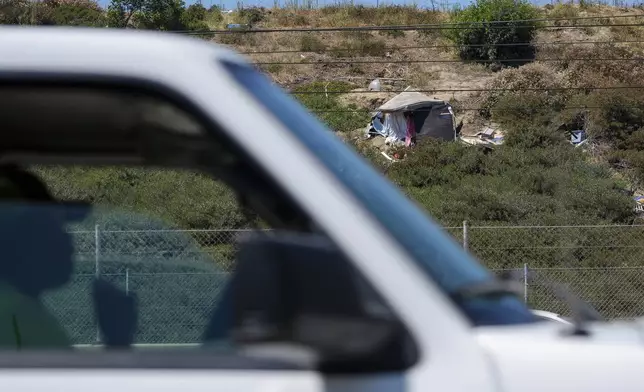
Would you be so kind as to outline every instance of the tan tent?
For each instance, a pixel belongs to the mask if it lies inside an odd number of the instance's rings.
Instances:
[[[402,92],[379,107],[378,112],[370,124],[367,131],[369,135],[379,135],[396,140],[404,140],[406,133],[406,121],[403,114],[408,111],[412,114],[417,137],[432,137],[445,140],[452,140],[456,139],[455,119],[451,105],[445,101],[432,98],[418,92]]]

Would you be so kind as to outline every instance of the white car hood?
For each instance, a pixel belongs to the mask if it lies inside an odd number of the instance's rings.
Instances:
[[[569,336],[570,326],[553,322],[542,322],[527,326],[513,326],[476,328],[475,332],[482,347],[489,356],[492,364],[496,369],[500,384],[505,392],[535,392],[572,391],[579,392],[617,390],[621,392],[642,391],[644,387],[644,319],[628,322],[596,323],[589,326],[589,336]]]

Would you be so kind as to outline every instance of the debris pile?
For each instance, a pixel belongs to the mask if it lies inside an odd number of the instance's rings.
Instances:
[[[472,145],[480,145],[492,148],[491,147],[495,146],[502,145],[504,141],[504,134],[500,131],[491,127],[487,127],[482,130],[474,135],[470,135],[468,136],[464,135],[459,138],[464,143]]]

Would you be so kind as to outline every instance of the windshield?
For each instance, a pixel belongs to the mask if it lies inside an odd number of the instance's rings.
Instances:
[[[304,109],[299,103],[273,85],[267,77],[247,66],[231,63],[224,63],[231,75],[286,126],[364,206],[407,251],[426,273],[448,294],[453,294],[465,287],[496,278],[469,255],[419,208],[340,140],[330,134],[329,130]],[[460,304],[463,311],[475,325],[488,325],[533,322],[534,318],[527,308],[519,299],[509,295],[492,298],[472,298]]]

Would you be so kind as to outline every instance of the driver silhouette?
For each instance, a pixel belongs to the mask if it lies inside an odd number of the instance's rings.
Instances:
[[[71,348],[71,343],[64,329],[53,315],[43,306],[41,298],[44,292],[60,288],[67,284],[73,274],[73,245],[71,236],[67,232],[67,223],[83,220],[89,211],[87,207],[70,207],[57,202],[51,195],[45,185],[34,175],[13,165],[0,166],[0,349],[56,349]],[[123,293],[106,282],[97,279],[94,283],[93,296],[96,314],[106,345],[110,347],[122,347],[131,345],[136,324],[135,298]]]

